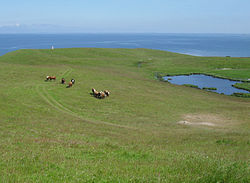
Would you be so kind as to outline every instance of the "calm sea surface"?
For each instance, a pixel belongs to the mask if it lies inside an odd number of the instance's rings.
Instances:
[[[146,48],[155,49],[200,56],[222,56],[245,57],[250,57],[250,34],[0,34],[0,55],[19,49],[46,49],[51,48],[52,44],[56,48],[90,47],[107,48]]]

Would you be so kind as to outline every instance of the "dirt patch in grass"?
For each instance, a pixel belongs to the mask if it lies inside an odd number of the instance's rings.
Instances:
[[[213,123],[207,122],[203,122],[195,123],[187,121],[179,121],[178,124],[187,125],[199,125],[212,126],[217,126]]]
[[[225,122],[229,122],[229,120],[222,117],[218,115],[210,114],[186,114],[185,116],[184,114],[183,120],[176,123],[183,125],[196,125],[213,126],[223,126],[227,123]]]

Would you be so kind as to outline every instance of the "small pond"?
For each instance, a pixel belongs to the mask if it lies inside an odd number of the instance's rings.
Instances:
[[[250,93],[250,92],[242,89],[238,89],[232,86],[233,85],[236,83],[240,83],[240,81],[233,81],[226,79],[217,78],[210,76],[199,74],[195,74],[191,75],[186,75],[170,76],[166,76],[162,78],[173,84],[181,85],[185,84],[189,84],[198,86],[201,89],[205,87],[210,88],[216,88],[216,90],[208,90],[218,93],[223,93],[227,95],[231,95],[234,93]]]

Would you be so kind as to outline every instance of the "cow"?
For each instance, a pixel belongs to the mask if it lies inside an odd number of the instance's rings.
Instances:
[[[75,80],[73,79],[71,79],[72,84],[76,83],[75,82]]]
[[[61,84],[65,84],[65,79],[63,77],[61,80]]]
[[[92,89],[93,94],[96,98],[97,97],[99,96],[99,92],[93,88]]]
[[[105,95],[108,96],[110,95],[110,92],[108,90],[104,90]]]
[[[100,92],[99,93],[99,97],[100,99],[104,99],[106,96],[106,94],[102,91]]]
[[[67,87],[68,88],[72,87],[73,83],[72,85],[72,81],[71,83],[70,81]]]
[[[51,80],[56,80],[56,76],[46,76],[46,81]]]

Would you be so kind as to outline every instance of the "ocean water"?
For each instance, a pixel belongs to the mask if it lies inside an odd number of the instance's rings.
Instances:
[[[89,47],[106,48],[144,48],[164,50],[174,52],[199,56],[221,56],[244,57],[250,57],[250,34],[0,34],[0,56],[8,52],[20,49],[47,49],[52,47],[57,48]]]

